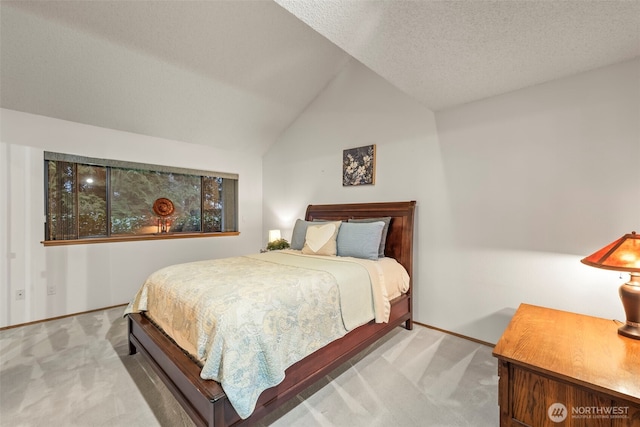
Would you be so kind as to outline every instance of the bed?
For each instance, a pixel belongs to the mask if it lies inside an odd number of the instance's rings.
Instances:
[[[220,383],[201,378],[201,366],[142,313],[128,313],[129,354],[139,353],[144,356],[196,425],[214,427],[250,425],[279,407],[284,403],[345,362],[398,326],[412,329],[412,285],[407,291],[391,301],[388,322],[378,323],[374,320],[359,326],[300,360],[286,369],[283,381],[261,393],[251,415],[244,419],[234,409]],[[346,221],[372,218],[391,217],[385,247],[385,257],[394,258],[412,278],[413,248],[413,229],[415,201],[398,202],[318,205],[309,205],[304,220]]]

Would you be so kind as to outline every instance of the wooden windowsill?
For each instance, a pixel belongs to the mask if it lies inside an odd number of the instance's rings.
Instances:
[[[58,240],[42,241],[41,243],[45,246],[77,245],[82,244],[107,243],[118,242],[140,241],[155,240],[177,239],[190,238],[219,237],[238,236],[241,232],[225,232],[203,233],[172,233],[164,233],[129,236],[123,236],[95,238],[88,238],[69,240]]]

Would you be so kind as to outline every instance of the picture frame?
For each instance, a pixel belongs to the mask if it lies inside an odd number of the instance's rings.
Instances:
[[[376,159],[376,144],[347,149],[343,150],[343,169],[342,178],[343,186],[375,185]]]

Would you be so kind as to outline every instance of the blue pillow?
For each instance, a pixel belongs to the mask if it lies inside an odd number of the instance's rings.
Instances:
[[[376,260],[379,258],[378,254],[382,231],[385,224],[382,220],[375,222],[364,223],[348,222],[343,222],[340,228],[337,239],[337,255]]]
[[[383,217],[379,218],[375,218],[355,219],[349,219],[349,222],[364,223],[383,221],[385,225],[382,232],[378,254],[379,258],[385,257],[386,240],[390,223],[391,221],[391,217]]]
[[[306,236],[307,226],[312,223],[301,219],[297,219],[293,229],[291,241],[290,246],[291,249],[300,250],[304,247]]]

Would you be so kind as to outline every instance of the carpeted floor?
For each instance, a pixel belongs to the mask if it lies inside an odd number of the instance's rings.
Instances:
[[[173,427],[193,425],[190,419],[140,355],[129,356],[126,335],[126,321],[122,318],[123,308],[114,308],[0,331],[0,426],[160,426]],[[416,325],[412,332],[399,328],[302,394],[293,399],[282,409],[264,419],[262,425],[289,427],[336,426],[362,427],[383,426],[497,426],[499,422],[497,399],[497,362],[491,355],[492,348]]]

